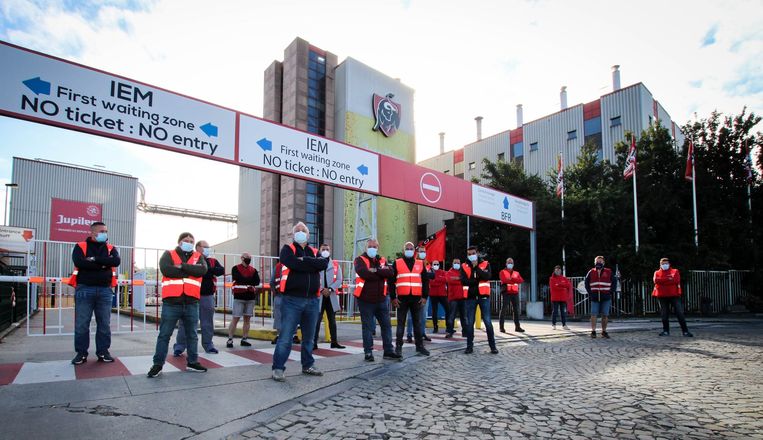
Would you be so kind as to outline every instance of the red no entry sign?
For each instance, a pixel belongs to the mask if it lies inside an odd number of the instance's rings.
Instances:
[[[427,172],[423,174],[420,180],[420,188],[422,196],[431,203],[437,203],[442,196],[443,189],[440,180],[432,173]]]

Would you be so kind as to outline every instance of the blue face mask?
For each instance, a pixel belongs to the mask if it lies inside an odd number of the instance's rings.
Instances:
[[[294,233],[294,241],[299,244],[304,244],[307,240],[307,233],[306,233],[302,231],[298,231]]]
[[[183,242],[180,243],[181,250],[184,252],[192,252],[194,248],[194,245],[191,243],[183,241]]]
[[[468,260],[472,262],[476,262],[478,260],[478,256],[475,254],[471,255],[469,255],[467,256]]]
[[[205,257],[209,257],[211,254],[211,249],[209,248],[203,248],[203,254]]]
[[[366,252],[369,257],[374,258],[377,256],[378,250],[377,248],[368,248]]]
[[[100,243],[106,242],[108,239],[108,234],[105,232],[99,232],[96,236],[96,241]]]
[[[412,258],[414,254],[414,251],[412,250],[405,250],[404,253],[405,257],[408,258]]]

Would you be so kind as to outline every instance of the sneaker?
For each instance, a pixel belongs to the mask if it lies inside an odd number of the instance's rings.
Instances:
[[[453,337],[453,333],[449,333],[451,332],[447,333],[446,332],[445,339],[449,339]]]
[[[395,354],[402,357],[402,346],[396,346],[395,350]]]
[[[557,330],[557,326],[556,325],[552,325],[552,330]]]
[[[114,358],[112,357],[108,351],[100,355],[97,355],[98,359],[98,361],[108,363],[114,362]]]
[[[426,341],[431,342],[432,340],[432,339],[425,335],[423,335],[423,340]]]
[[[302,370],[302,374],[314,376],[323,376],[323,372],[322,372],[313,366],[310,367],[305,369],[304,367]]]
[[[500,331],[502,333],[507,333],[505,329],[506,328],[500,328],[499,332]]]
[[[402,356],[398,354],[393,352],[388,352],[390,353],[384,353],[383,355],[383,359],[388,360],[402,361],[403,360]]]
[[[240,343],[241,346],[246,347],[250,347],[252,344],[247,341],[247,339],[242,339]]]
[[[517,328],[516,327],[515,332],[524,333],[525,331],[525,330],[521,328]]]
[[[345,349],[346,347],[338,343],[332,343],[331,346],[331,348],[336,349]]]
[[[229,338],[226,343],[226,347],[229,348],[233,348],[233,339],[231,338]]]
[[[597,334],[595,330],[593,331],[591,331],[590,337],[595,339],[597,336]]]
[[[79,365],[84,363],[87,362],[87,354],[77,353],[75,357],[72,359],[71,364],[75,365]]]
[[[687,331],[685,332],[683,332],[683,336],[686,337],[693,337],[693,334],[691,332]]]
[[[147,375],[148,378],[152,378],[156,377],[160,375],[162,371],[162,365],[154,364],[149,371]]]
[[[565,330],[569,331],[570,329],[567,325],[563,325],[562,329],[563,328]]]
[[[667,331],[662,331],[658,336],[662,337],[666,337],[669,336],[669,332]]]
[[[610,339],[610,338],[609,334],[605,331],[602,331],[602,337],[606,339]]]
[[[175,357],[179,357],[183,355],[182,354],[183,352],[179,350],[175,350],[173,353],[174,358]]]
[[[200,364],[201,363],[195,362],[197,363],[191,363],[186,365],[186,371],[203,373],[207,372],[207,368]]]
[[[497,348],[491,348],[490,353],[493,354],[498,354],[499,352]]]
[[[467,347],[464,352],[466,354],[472,354],[473,352],[473,348],[471,347]]]
[[[284,382],[285,381],[285,377],[284,370],[282,369],[274,369],[272,373],[272,376],[273,380],[280,382]]]
[[[218,354],[219,352],[215,347],[209,348],[211,349],[206,350],[206,353],[214,354]]]
[[[408,336],[406,340],[406,343],[413,343],[413,339],[412,336]]]
[[[375,360],[373,354],[369,353],[370,354],[365,354],[364,360],[367,362],[374,362]],[[386,359],[386,356],[385,357]]]
[[[416,350],[417,355],[428,356],[430,355],[430,353],[426,348],[422,347],[418,348]]]

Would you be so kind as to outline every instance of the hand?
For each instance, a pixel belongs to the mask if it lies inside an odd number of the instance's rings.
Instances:
[[[392,306],[395,308],[399,308],[399,306],[400,304],[398,299],[396,298],[391,301]]]
[[[323,288],[321,292],[322,292],[323,296],[326,297],[330,296],[330,289],[326,288]]]
[[[419,305],[421,306],[425,305],[427,301],[426,299],[422,297],[418,302]]]
[[[175,268],[180,269],[182,268],[182,264],[177,264],[179,265],[174,265]]]
[[[91,262],[95,261],[95,257],[87,257],[86,260]]]
[[[377,273],[377,269],[375,268],[369,268],[369,272],[375,273],[376,271]]]

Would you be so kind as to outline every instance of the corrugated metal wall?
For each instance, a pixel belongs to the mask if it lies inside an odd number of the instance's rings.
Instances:
[[[528,175],[537,175],[545,180],[549,180],[548,171],[556,167],[557,159],[559,152],[563,152],[565,165],[575,161],[584,143],[583,116],[583,105],[579,104],[566,110],[528,123],[524,125],[524,169]],[[538,142],[538,150],[531,151],[531,144]],[[574,131],[575,139],[568,139],[570,131]]]
[[[464,147],[464,179],[469,181],[473,178],[477,178],[483,183],[481,178],[484,168],[482,161],[484,157],[493,162],[497,161],[500,153],[504,153],[504,160],[508,161],[510,159],[509,146],[509,138],[510,132],[507,130],[468,145]],[[473,162],[474,169],[469,168]]]
[[[615,162],[614,144],[625,140],[625,131],[631,131],[639,135],[648,125],[649,115],[653,113],[652,104],[652,96],[642,84],[637,84],[601,97],[603,159]],[[615,117],[620,117],[620,125],[612,127],[612,122]]]

